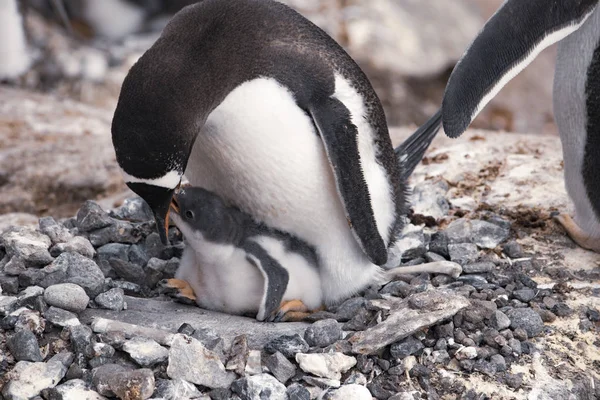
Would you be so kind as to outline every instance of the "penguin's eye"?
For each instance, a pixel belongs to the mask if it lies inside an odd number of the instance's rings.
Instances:
[[[194,219],[195,214],[194,213],[193,211],[189,210],[188,209],[185,213],[186,218],[190,219]]]

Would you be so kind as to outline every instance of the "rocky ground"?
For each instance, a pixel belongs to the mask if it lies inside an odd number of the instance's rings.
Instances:
[[[144,203],[132,198],[113,210],[105,210],[96,203],[87,200],[73,217],[57,221],[50,217],[41,218],[36,227],[10,227],[1,234],[0,294],[0,389],[5,399],[95,399],[116,397],[122,399],[365,399],[593,399],[600,396],[600,272],[597,255],[576,248],[550,217],[555,210],[567,210],[568,201],[563,191],[558,138],[474,131],[455,141],[440,136],[414,175],[413,212],[404,236],[393,252],[394,264],[415,265],[428,261],[451,260],[463,266],[459,278],[439,274],[401,275],[383,287],[375,287],[302,323],[261,323],[249,318],[221,315],[174,302],[159,291],[159,280],[173,276],[183,247],[177,229],[171,230],[171,246],[162,246]],[[400,140],[409,130],[393,130],[394,139]]]

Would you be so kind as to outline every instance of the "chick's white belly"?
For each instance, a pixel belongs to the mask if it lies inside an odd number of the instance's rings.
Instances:
[[[365,256],[350,230],[324,147],[310,117],[297,106],[291,93],[272,79],[258,79],[245,83],[237,88],[211,113],[196,140],[185,173],[191,184],[203,187],[216,193],[267,225],[292,234],[314,246],[319,257],[321,281],[326,302],[331,303],[356,292],[372,282],[380,270]]]
[[[194,291],[197,304],[203,308],[233,314],[256,313],[259,309],[263,294],[264,280],[259,270],[247,261],[244,252],[240,250],[236,251],[230,259],[223,263],[214,264],[204,262],[189,245],[185,250],[175,277],[188,282]]]

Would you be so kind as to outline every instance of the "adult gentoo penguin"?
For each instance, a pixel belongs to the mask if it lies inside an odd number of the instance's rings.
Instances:
[[[574,220],[566,213],[556,217],[576,243],[585,248],[600,252],[600,143],[600,14],[597,0],[556,1],[536,0],[508,0],[488,22],[454,69],[447,85],[442,108],[443,124],[446,134],[452,137],[460,136],[485,105],[499,92],[501,88],[522,70],[546,47],[559,41],[553,96],[555,119],[558,127],[563,148],[565,179],[567,191],[574,204]]]
[[[441,125],[439,112],[395,152],[391,144],[382,107],[366,76],[338,44],[319,28],[282,3],[264,0],[206,0],[184,9],[174,16],[157,41],[130,70],[123,84],[112,126],[112,136],[118,163],[128,186],[148,202],[154,213],[161,238],[165,241],[169,207],[174,193],[184,174],[192,185],[207,189],[272,228],[291,234],[315,248],[320,262],[324,302],[334,303],[373,283],[381,273],[380,266],[387,261],[387,249],[395,240],[402,223],[400,218],[407,210],[406,181]]]

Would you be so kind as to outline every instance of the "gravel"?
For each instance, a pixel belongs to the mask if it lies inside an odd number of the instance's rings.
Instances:
[[[176,305],[157,290],[159,281],[174,276],[182,252],[181,236],[175,228],[171,229],[171,245],[163,246],[154,230],[151,213],[140,199],[130,199],[121,207],[106,213],[96,202],[85,202],[75,218],[61,222],[47,216],[39,220],[39,230],[15,228],[3,232],[0,247],[0,287],[0,340],[0,375],[8,372],[11,382],[0,381],[3,398],[14,399],[42,397],[52,399],[150,398],[243,399],[405,399],[428,395],[432,398],[477,398],[456,380],[451,382],[444,370],[458,376],[481,375],[512,390],[527,387],[524,374],[510,374],[512,365],[527,363],[531,357],[539,357],[543,336],[553,334],[554,329],[543,324],[562,318],[580,318],[584,327],[596,334],[599,311],[590,307],[572,308],[561,290],[540,289],[528,274],[538,266],[511,234],[512,226],[496,214],[456,219],[441,200],[446,192],[434,189],[435,201],[421,205],[454,220],[445,228],[409,225],[397,248],[403,265],[452,260],[461,264],[464,273],[457,278],[441,274],[397,275],[392,282],[369,288],[362,293],[313,316],[309,325],[251,323],[241,332],[231,317],[215,314],[210,324],[195,319],[196,308]],[[157,299],[144,308],[139,305],[148,298]],[[29,376],[43,377],[34,382]],[[227,329],[236,333],[227,337]]]

